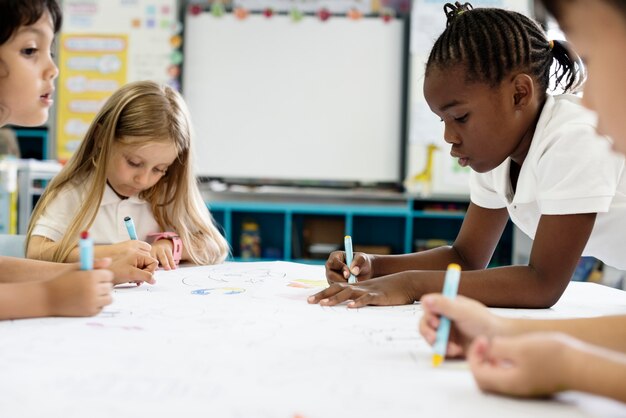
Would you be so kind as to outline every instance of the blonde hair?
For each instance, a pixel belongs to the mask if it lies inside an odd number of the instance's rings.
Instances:
[[[140,146],[149,143],[174,142],[178,155],[163,177],[152,187],[140,193],[139,197],[149,202],[156,221],[164,231],[173,229],[180,237],[192,261],[197,264],[213,264],[221,262],[226,258],[229,250],[228,244],[218,230],[202,198],[191,167],[193,160],[192,156],[191,125],[188,110],[181,96],[173,88],[148,81],[128,83],[118,90],[108,99],[91,124],[78,149],[60,173],[52,179],[37,204],[31,217],[27,233],[27,249],[35,225],[47,206],[66,187],[75,187],[85,182],[91,182],[81,206],[61,241],[55,244],[52,261],[63,262],[77,244],[79,232],[90,228],[98,212],[107,180],[106,172],[114,145],[121,144]]]

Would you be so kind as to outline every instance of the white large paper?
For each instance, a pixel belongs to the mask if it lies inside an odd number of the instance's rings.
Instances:
[[[485,395],[477,389],[465,362],[446,362],[438,369],[431,368],[431,351],[416,330],[421,311],[419,304],[397,307],[371,307],[350,311],[344,305],[330,308],[306,304],[307,296],[325,287],[323,267],[277,262],[273,263],[235,263],[209,267],[190,267],[157,274],[158,284],[115,290],[114,303],[94,318],[54,318],[0,322],[0,417],[307,417],[473,417],[585,417],[590,407],[593,414],[626,414],[624,407],[596,398],[590,400],[574,395],[559,401],[524,401]],[[553,310],[506,312],[526,316],[592,315],[626,310],[625,294],[597,285],[571,285],[563,300]]]

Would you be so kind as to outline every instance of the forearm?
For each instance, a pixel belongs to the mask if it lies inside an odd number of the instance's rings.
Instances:
[[[621,315],[617,316],[610,316],[586,318],[548,320],[519,319],[503,318],[503,326],[500,327],[500,334],[510,336],[523,334],[531,332],[561,332],[588,343],[604,347],[608,349],[626,352],[626,315]]]
[[[116,257],[120,254],[119,250],[113,245],[94,245],[94,258]],[[71,251],[65,261],[66,262],[80,262],[80,251],[78,247],[74,247]]]
[[[465,262],[453,246],[444,246],[433,249],[410,254],[398,255],[372,255],[373,278],[411,270],[445,270],[450,263],[456,263],[461,265],[462,269],[469,269]]]
[[[582,343],[569,348],[566,357],[567,370],[563,370],[566,375],[566,390],[575,390],[612,398],[626,403],[626,386],[624,386],[624,376],[626,376],[626,355],[588,344]]]
[[[9,283],[46,280],[57,276],[65,272],[71,271],[76,269],[76,265],[70,264],[56,263],[36,260],[7,257],[0,257],[0,282]]]
[[[48,303],[45,288],[41,281],[26,283],[4,283],[0,284],[0,320],[9,319],[29,318],[47,316],[48,314]]]
[[[558,299],[567,286],[568,280],[564,278],[544,278],[537,274],[535,270],[527,266],[509,266],[491,269],[462,272],[458,293],[479,301],[488,306],[495,307],[520,308],[546,308],[552,306]],[[411,295],[415,301],[419,300],[424,294],[442,291],[445,271],[414,271],[399,274],[409,283]]]

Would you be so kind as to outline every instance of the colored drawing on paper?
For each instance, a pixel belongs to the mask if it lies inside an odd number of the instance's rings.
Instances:
[[[310,289],[314,288],[325,288],[329,286],[326,280],[321,280],[301,279],[297,279],[290,282],[286,285],[290,287]]]
[[[212,288],[198,289],[191,292],[192,294],[201,295],[207,295],[211,294],[222,295],[234,295],[244,293],[246,290],[242,288],[230,287],[223,287],[219,288]]]

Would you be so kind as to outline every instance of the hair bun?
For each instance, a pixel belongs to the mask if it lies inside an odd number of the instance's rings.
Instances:
[[[446,15],[447,20],[446,23],[447,28],[452,22],[452,21],[465,12],[473,9],[473,6],[467,2],[463,4],[457,1],[454,4],[450,3],[446,3],[444,6],[444,12]]]

